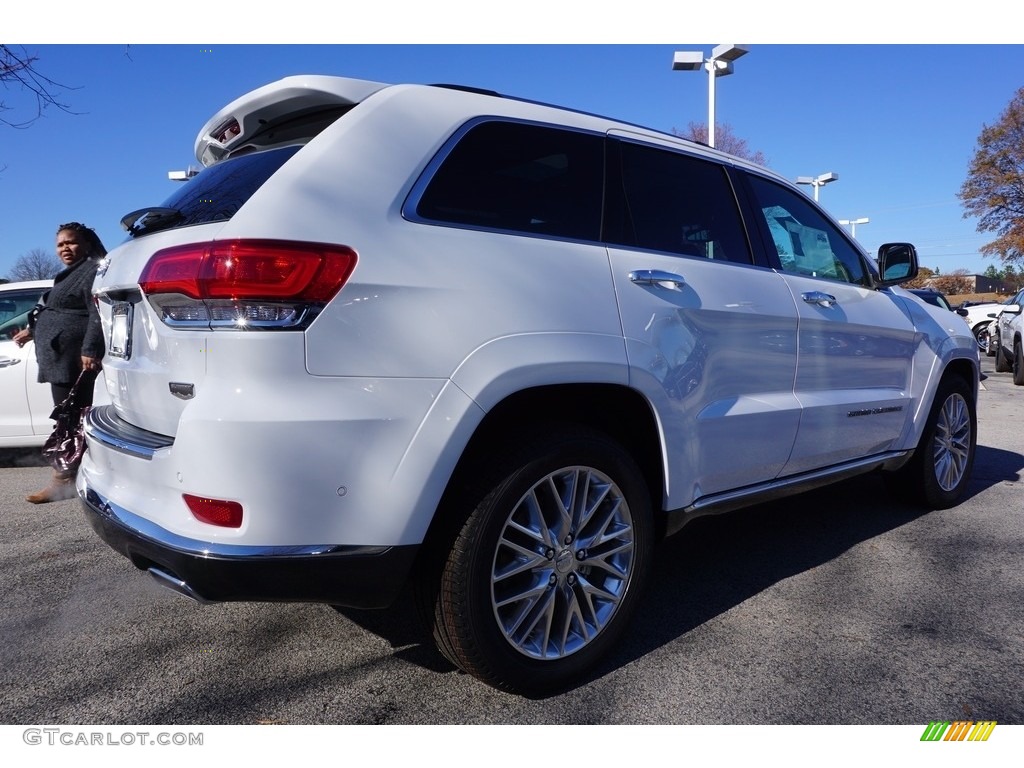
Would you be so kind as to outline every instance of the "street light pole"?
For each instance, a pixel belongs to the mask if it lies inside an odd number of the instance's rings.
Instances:
[[[716,78],[732,74],[734,70],[733,62],[748,52],[748,47],[732,44],[720,44],[713,49],[710,57],[705,59],[703,51],[685,51],[675,52],[673,62],[673,70],[685,70],[694,71],[703,68],[708,72],[709,79],[708,94],[708,145],[713,148],[715,144],[715,123],[716,95],[715,82]]]
[[[851,228],[851,236],[855,238],[856,236],[856,226],[859,224],[864,224],[869,223],[870,219],[866,217],[861,217],[863,218],[838,220],[841,225],[849,225]]]
[[[801,176],[796,179],[797,184],[811,185],[814,189],[814,199],[817,203],[819,199],[819,189],[826,184],[838,180],[839,176],[834,172],[828,172],[815,177]]]
[[[199,174],[199,170],[190,167],[184,171],[168,171],[168,179],[172,181],[186,181]]]

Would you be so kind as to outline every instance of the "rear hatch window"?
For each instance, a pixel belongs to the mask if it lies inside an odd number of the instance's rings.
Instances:
[[[229,220],[259,188],[289,159],[301,149],[300,144],[280,148],[248,154],[222,161],[204,170],[186,182],[159,206],[141,209],[125,216],[122,223],[133,237],[160,230]]]
[[[241,111],[241,117],[230,116],[209,134],[201,133],[197,146],[197,155],[207,168],[192,178],[160,205],[140,209],[122,217],[121,224],[133,237],[156,231],[199,224],[227,221],[289,159],[303,146],[352,109],[353,103],[325,106],[316,99],[310,107],[309,97],[298,100],[299,104],[271,100]]]

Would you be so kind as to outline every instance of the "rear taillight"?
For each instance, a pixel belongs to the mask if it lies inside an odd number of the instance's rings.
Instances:
[[[183,493],[183,499],[195,518],[202,522],[222,527],[238,528],[242,525],[243,511],[242,506],[238,502],[206,498]]]
[[[302,327],[337,294],[351,275],[357,260],[356,252],[346,246],[272,240],[234,240],[177,246],[159,251],[150,258],[139,279],[140,288],[165,324],[181,327],[216,328],[283,328]]]

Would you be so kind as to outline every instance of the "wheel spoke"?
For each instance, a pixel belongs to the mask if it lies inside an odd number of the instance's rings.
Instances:
[[[612,488],[611,484],[595,482],[593,474],[588,472],[586,485],[588,493],[584,494],[583,499],[586,505],[579,515],[578,518],[577,530],[581,531],[585,529],[590,525],[591,521],[608,496]],[[595,488],[597,492],[596,498],[591,499],[589,492],[590,488]]]
[[[619,555],[632,552],[632,541],[623,541],[622,543],[609,550],[596,555],[591,552],[587,562],[588,567],[593,568],[598,568],[617,579],[625,579],[628,575],[627,570],[618,564]]]
[[[573,519],[572,513],[576,496],[579,477],[577,472],[569,472],[553,474],[548,477],[548,482],[553,497],[557,503],[556,511],[559,522],[555,535],[559,539],[572,529]],[[559,483],[563,484],[560,489]]]
[[[522,600],[522,604],[514,614],[511,621],[503,627],[506,635],[519,645],[533,644],[530,640],[540,628],[540,636],[536,644],[543,656],[543,649],[547,646],[555,613],[556,600],[553,591],[543,588],[532,591],[529,596],[518,596],[509,603]]]
[[[582,590],[587,599],[586,601],[591,610],[591,613],[594,618],[594,623],[597,624],[597,611],[594,609],[593,598],[597,598],[604,602],[616,604],[620,601],[619,593],[610,591],[600,586],[596,583],[585,579],[581,579]],[[621,579],[626,575],[616,569],[617,576]]]
[[[495,568],[493,579],[497,582],[536,568],[549,565],[548,559],[543,555],[503,538],[499,545],[505,549],[514,551],[517,556],[501,566]]]
[[[582,607],[578,598],[577,589],[569,588],[564,596],[566,605],[560,629],[559,642],[557,649],[559,656],[564,655],[570,646],[574,635],[578,635],[584,643],[588,642],[593,636],[583,615]]]

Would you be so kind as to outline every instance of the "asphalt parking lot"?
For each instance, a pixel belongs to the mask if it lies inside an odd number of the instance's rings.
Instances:
[[[160,590],[96,539],[74,501],[32,507],[21,499],[46,481],[48,470],[32,450],[0,453],[0,570],[3,574],[0,723],[191,724],[914,724],[961,719],[1024,723],[1020,682],[1024,659],[1022,486],[1024,391],[984,359],[985,380],[979,408],[979,444],[970,497],[957,508],[928,514],[890,501],[876,476],[695,523],[661,547],[655,577],[625,642],[580,686],[535,700],[499,693],[452,669],[421,636],[407,602],[385,612],[334,611],[329,606],[253,604],[200,606]]]

